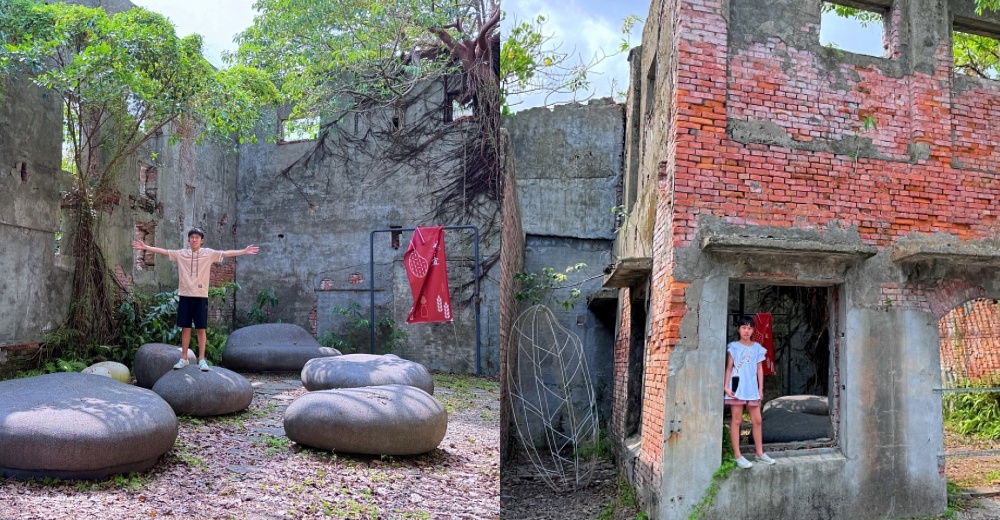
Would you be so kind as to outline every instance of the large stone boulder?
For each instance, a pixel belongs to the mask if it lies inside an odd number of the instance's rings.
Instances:
[[[200,417],[222,415],[242,411],[249,407],[253,398],[253,386],[245,377],[233,371],[220,367],[214,367],[209,371],[203,372],[195,365],[190,365],[182,369],[173,370],[161,377],[151,389],[170,405],[177,415]]]
[[[108,377],[76,373],[59,373],[0,382],[0,474],[15,478],[103,479],[110,475],[143,471],[154,465],[160,457],[172,448],[178,434],[176,415],[168,404],[152,391],[119,382]]]
[[[795,412],[805,413],[813,415],[829,415],[829,405],[827,396],[809,395],[791,395],[779,397],[766,402],[762,409],[762,413],[772,409],[780,409]]]
[[[299,372],[310,359],[341,355],[337,349],[321,346],[315,338],[300,326],[284,323],[252,325],[235,330],[229,335],[222,356],[222,366],[234,370],[244,372]]]
[[[432,395],[434,391],[433,379],[427,369],[421,364],[396,357],[366,354],[349,354],[340,356],[313,359],[307,362],[301,372],[301,379],[304,387],[309,391],[400,384],[416,387]]]
[[[831,424],[829,415],[819,415],[792,411],[780,408],[772,408],[762,412],[762,438],[764,443],[775,443],[796,442],[826,439],[831,438]]]
[[[303,445],[321,449],[347,453],[400,456],[421,454],[435,449],[443,439],[447,430],[447,414],[443,406],[434,398],[422,390],[408,385],[386,385],[370,387],[314,391],[300,396],[287,407],[284,416],[284,430],[290,440]]]
[[[134,360],[134,372],[137,386],[151,389],[160,377],[166,373],[170,372],[181,356],[181,347],[159,343],[149,343],[141,346],[136,352]],[[188,360],[192,365],[197,363],[197,357],[193,350],[188,350]]]

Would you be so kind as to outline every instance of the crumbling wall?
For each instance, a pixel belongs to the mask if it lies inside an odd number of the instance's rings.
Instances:
[[[547,301],[562,325],[581,338],[597,401],[598,416],[602,425],[610,415],[612,384],[611,350],[614,315],[613,299],[600,290],[603,268],[611,262],[611,240],[614,235],[616,219],[613,210],[620,200],[616,188],[622,182],[623,108],[609,100],[595,100],[585,104],[572,104],[526,110],[505,118],[504,123],[510,133],[516,161],[517,194],[525,233],[524,272],[539,274],[547,267],[560,272],[580,262],[587,266],[570,274],[568,284],[581,290],[581,297],[572,308],[565,309],[554,300]],[[566,299],[570,289],[556,291],[556,299]],[[583,408],[588,403],[576,403]],[[541,425],[527,425],[539,429]]]
[[[281,301],[271,318],[297,324],[320,335],[348,330],[370,313],[370,254],[374,254],[376,322],[387,317],[410,336],[397,354],[426,365],[429,369],[457,373],[476,373],[475,309],[470,290],[459,291],[455,289],[473,278],[473,251],[470,231],[445,231],[454,322],[409,325],[404,322],[413,301],[401,260],[412,234],[376,233],[373,246],[369,246],[372,230],[450,224],[432,220],[428,213],[436,202],[434,193],[445,181],[439,171],[422,165],[434,163],[431,159],[453,149],[465,136],[468,122],[448,123],[444,140],[430,144],[408,163],[386,163],[384,150],[396,146],[392,139],[377,138],[397,124],[401,133],[419,117],[444,113],[447,98],[440,84],[431,84],[413,94],[420,100],[404,114],[388,109],[370,114],[344,114],[323,142],[309,141],[249,144],[240,148],[238,242],[258,244],[263,250],[257,259],[240,264],[240,279],[244,290],[237,300],[237,308],[246,309],[260,290],[272,289]],[[499,265],[495,265],[482,284],[481,370],[486,374],[499,373]],[[500,237],[483,237],[480,252],[482,261],[496,254],[500,246]],[[346,318],[332,310],[356,305],[359,314]],[[485,231],[486,222],[471,222]],[[482,201],[488,207],[496,202]]]
[[[640,137],[624,162],[638,165],[638,201],[654,197],[650,313],[645,365],[641,443],[625,456],[645,507],[660,518],[684,518],[703,495],[720,460],[722,402],[727,286],[732,282],[826,286],[831,290],[832,413],[836,415],[836,447],[820,455],[793,452],[765,471],[738,473],[725,481],[705,518],[778,517],[870,518],[933,515],[945,508],[944,478],[940,476],[941,428],[938,318],[970,298],[996,298],[999,291],[996,200],[998,196],[995,113],[1000,87],[996,81],[953,76],[949,33],[952,18],[974,20],[979,28],[1000,35],[995,17],[977,17],[965,2],[922,0],[865,3],[886,10],[888,46],[885,58],[857,55],[819,45],[820,2],[741,0],[663,0],[652,3],[628,104],[632,109],[625,135]],[[627,220],[620,237],[644,237],[645,219]],[[626,336],[619,332],[615,376],[621,379]],[[626,411],[616,398],[613,423]],[[643,256],[639,248],[623,247],[624,253]],[[630,287],[619,295],[628,306]]]

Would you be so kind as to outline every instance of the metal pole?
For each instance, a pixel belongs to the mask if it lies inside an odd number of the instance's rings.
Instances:
[[[474,292],[473,296],[475,308],[476,344],[476,376],[481,377],[481,323],[480,280],[479,231],[478,226],[470,225],[460,226],[443,226],[443,230],[452,230],[471,229],[474,233]],[[413,232],[416,228],[393,228],[373,230],[370,234],[370,257],[369,261],[370,269],[369,285],[370,293],[370,350],[374,355],[376,335],[375,322],[374,239],[375,233],[394,232]]]

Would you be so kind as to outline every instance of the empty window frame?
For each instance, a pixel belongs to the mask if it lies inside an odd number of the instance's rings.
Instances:
[[[280,121],[281,143],[287,143],[314,140],[318,139],[320,127],[320,120],[319,116],[313,116],[311,117],[292,119],[284,119]]]
[[[952,29],[952,36],[954,67],[954,73],[995,80],[1000,79],[1000,27],[981,20],[965,19],[956,16]]]
[[[878,57],[891,57],[891,53],[887,29],[887,17],[891,2],[858,2],[842,1],[821,3],[820,42],[824,46],[843,51]]]
[[[764,376],[763,438],[769,452],[834,446],[836,441],[838,394],[833,391],[832,374],[837,373],[834,351],[836,320],[831,320],[831,299],[837,290],[831,287],[760,285],[731,282],[729,288],[727,342],[739,339],[735,324],[739,316],[754,316],[759,313],[770,314],[775,374]],[[741,432],[743,446],[751,443],[749,422],[745,420]]]

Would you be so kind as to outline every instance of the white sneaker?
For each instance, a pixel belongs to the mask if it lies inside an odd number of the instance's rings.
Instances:
[[[763,455],[756,456],[756,461],[767,465],[773,465],[777,462],[771,458],[766,454],[761,454]]]
[[[205,372],[210,370],[210,368],[206,361],[207,360],[202,359],[199,363],[199,367],[201,371]]]
[[[186,359],[180,359],[174,366],[173,364],[173,369],[181,369],[189,365],[189,361]]]
[[[754,465],[749,460],[744,457],[746,456],[741,456],[740,458],[736,459],[736,462],[739,467],[744,469],[748,469],[752,467]]]

